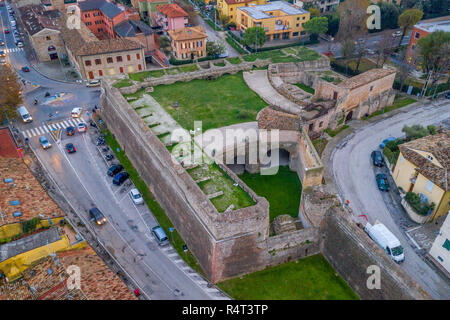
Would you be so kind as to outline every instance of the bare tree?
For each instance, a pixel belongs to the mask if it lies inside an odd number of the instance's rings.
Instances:
[[[392,52],[392,39],[391,35],[387,32],[383,33],[382,37],[376,44],[376,49],[377,59],[376,63],[377,67],[382,67]]]
[[[343,41],[349,39],[353,40],[359,37],[364,36],[367,32],[367,25],[366,23],[367,15],[366,11],[368,6],[368,1],[364,0],[347,0],[341,4],[338,8],[338,12],[340,19],[339,30],[336,36],[339,41]]]

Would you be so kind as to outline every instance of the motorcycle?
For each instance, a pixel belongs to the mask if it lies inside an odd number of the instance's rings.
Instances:
[[[114,155],[110,154],[109,154],[105,156],[105,159],[108,161],[112,160],[113,158],[114,160]]]
[[[106,143],[105,140],[97,140],[96,144],[97,146],[104,145]]]
[[[34,105],[37,105],[38,104],[38,100],[36,98],[34,101]]]
[[[109,151],[109,147],[105,146],[107,147],[102,148],[103,153],[104,152],[108,152]]]

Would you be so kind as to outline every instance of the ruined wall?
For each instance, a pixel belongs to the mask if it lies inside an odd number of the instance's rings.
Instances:
[[[372,241],[365,232],[346,216],[344,212],[338,208],[332,208],[327,213],[321,224],[320,230],[321,238],[320,250],[333,267],[362,299],[371,300],[376,300],[383,299],[388,300],[409,299],[431,299],[428,293],[421,288],[405,271],[388,257],[381,248]],[[376,265],[380,267],[381,275],[381,289],[368,289],[366,284],[368,279],[367,268],[372,265]]]

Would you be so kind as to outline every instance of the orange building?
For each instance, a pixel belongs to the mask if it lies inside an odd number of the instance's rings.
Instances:
[[[171,39],[171,43],[172,51],[174,57],[179,60],[197,59],[198,58],[206,57],[206,45],[207,35],[203,27],[199,26],[193,27],[188,27],[175,30],[169,30],[168,33]]]

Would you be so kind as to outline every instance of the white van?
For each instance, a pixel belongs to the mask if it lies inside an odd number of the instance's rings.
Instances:
[[[405,258],[402,246],[400,242],[393,233],[386,228],[387,227],[380,223],[376,223],[372,226],[368,222],[363,229],[367,232],[371,239],[375,241],[394,261],[398,263],[402,262]]]
[[[20,115],[22,118],[23,122],[28,123],[32,122],[33,119],[28,111],[25,106],[20,106],[17,110]]]

